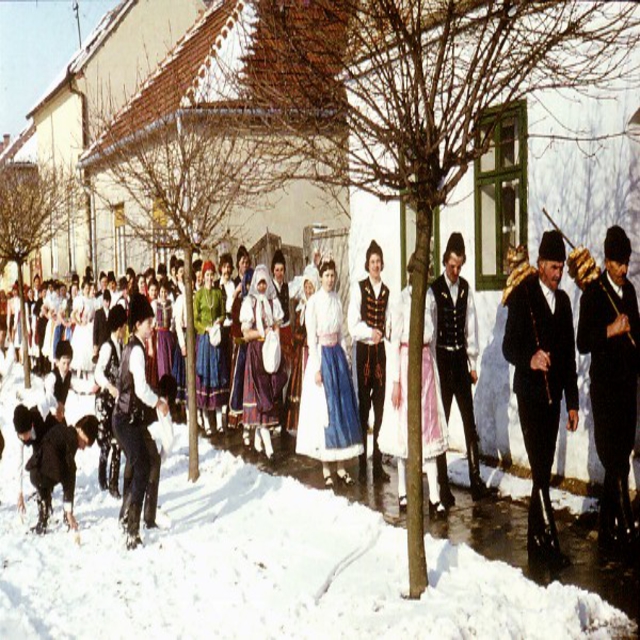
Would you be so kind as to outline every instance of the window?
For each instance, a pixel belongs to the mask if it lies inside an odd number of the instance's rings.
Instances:
[[[170,258],[169,237],[167,228],[168,222],[168,218],[160,200],[156,200],[153,209],[154,231],[153,247],[154,249],[154,269],[156,269],[161,262],[168,266]]]
[[[123,275],[127,267],[126,244],[126,230],[124,210],[124,204],[120,203],[114,207],[115,246],[116,262],[116,273]]]
[[[416,228],[416,212],[415,208],[408,197],[403,196],[400,201],[400,225],[401,247],[401,286],[404,288],[408,283],[408,276],[406,268],[415,248]],[[440,273],[441,258],[439,244],[439,208],[433,214],[428,281],[430,284]]]
[[[478,143],[493,129],[489,150],[475,162],[476,268],[476,288],[480,290],[497,290],[503,288],[508,274],[506,257],[509,245],[527,244],[527,210],[526,137],[527,133],[526,102],[518,102],[511,106],[492,109],[481,119]]]

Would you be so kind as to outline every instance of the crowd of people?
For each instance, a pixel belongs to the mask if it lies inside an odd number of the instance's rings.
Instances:
[[[397,458],[398,505],[401,512],[407,509],[406,460],[408,456],[408,356],[412,286],[392,293],[382,280],[384,260],[382,247],[373,240],[364,255],[367,277],[352,286],[346,317],[355,348],[350,366],[343,326],[344,309],[336,292],[337,266],[330,256],[316,257],[294,284],[288,282],[285,256],[277,250],[270,265],[252,267],[249,252],[240,246],[234,263],[231,254],[191,264],[193,276],[197,423],[208,436],[230,429],[241,429],[243,442],[275,465],[274,432],[283,440],[296,437],[295,452],[320,461],[325,487],[367,482],[370,439],[372,482],[389,482],[382,454]],[[146,426],[172,412],[179,423],[186,420],[186,312],[183,261],[172,257],[168,270],[162,265],[137,276],[130,268],[119,281],[112,272],[100,274],[96,284],[88,268],[80,290],[76,279],[69,284],[34,281],[25,306],[32,369],[45,377],[45,397],[36,408],[17,407],[14,422],[21,441],[38,452],[50,437],[46,429],[65,423],[64,405],[70,386],[86,379],[96,397],[95,417],[87,415],[72,432],[59,433],[49,455],[34,455],[27,466],[39,497],[38,533],[45,533],[51,506],[51,486],[63,482],[67,522],[74,527],[71,478],[75,451],[97,440],[100,447],[98,481],[102,489],[123,500],[120,517],[130,549],[139,546],[141,517],[147,527],[155,526],[161,458]],[[515,366],[514,389],[533,478],[528,537],[529,556],[561,568],[568,560],[561,552],[548,493],[563,393],[567,404],[569,431],[578,427],[578,397],[572,313],[568,296],[558,288],[566,257],[562,237],[556,232],[545,232],[539,249],[538,269],[512,293],[503,346],[504,357]],[[598,453],[606,469],[600,535],[603,544],[626,547],[638,540],[626,483],[635,428],[635,384],[640,362],[635,345],[640,343],[640,322],[635,291],[626,278],[631,248],[625,232],[615,226],[606,234],[604,275],[583,295],[577,342],[580,353],[592,353],[591,390]],[[452,233],[442,259],[443,273],[429,287],[424,312],[421,403],[423,469],[428,479],[429,515],[443,519],[456,500],[449,486],[446,456],[450,411],[455,397],[463,422],[472,500],[481,500],[495,493],[481,478],[472,386],[477,383],[478,323],[473,294],[461,271],[467,257],[462,234]],[[7,347],[20,344],[20,304],[9,302],[0,333],[1,367],[8,360]],[[345,462],[359,458],[357,479],[350,475]],[[127,463],[120,493],[121,450]],[[25,508],[21,487],[18,507]]]

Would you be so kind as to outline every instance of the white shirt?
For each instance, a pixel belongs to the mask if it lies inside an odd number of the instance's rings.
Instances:
[[[620,286],[613,282],[608,272],[607,273],[607,278],[609,283],[619,298],[622,298],[623,294],[623,290]]]
[[[95,382],[99,385],[102,390],[106,389],[110,383],[106,377],[105,370],[111,356],[111,345],[109,341],[105,341],[100,348],[97,362],[94,373]],[[121,355],[122,349],[119,341],[112,336],[111,337],[114,343],[119,363],[121,360]]]
[[[353,339],[368,344],[373,344],[372,338],[374,329],[368,325],[363,321],[361,316],[362,294],[359,282],[350,287],[350,299],[348,313],[348,329]],[[379,298],[383,282],[374,283],[369,276],[369,281],[374,291],[376,299]],[[385,327],[389,319],[390,307],[388,303],[385,314]]]
[[[541,279],[539,279],[540,286],[546,301],[552,314],[556,313],[555,312],[555,305],[556,301],[555,292],[543,283]]]
[[[309,354],[308,367],[313,367],[313,371],[320,371],[320,350],[319,337],[329,334],[337,334],[337,339],[346,353],[346,345],[342,330],[342,308],[339,297],[334,291],[328,292],[321,288],[307,302],[305,315],[307,327],[307,340],[309,348]]]

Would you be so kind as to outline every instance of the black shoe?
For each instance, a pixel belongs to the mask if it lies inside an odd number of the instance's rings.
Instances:
[[[356,483],[355,482],[348,472],[344,471],[342,474],[338,472],[337,475],[338,479],[346,486],[352,486]]]
[[[473,502],[488,498],[493,498],[497,497],[498,491],[496,487],[488,487],[481,481],[476,481],[471,484],[471,494]]]
[[[141,511],[141,505],[137,504],[131,503],[129,507],[127,529],[126,546],[127,550],[133,550],[142,545],[142,541],[139,534]]]
[[[433,518],[438,520],[446,518],[447,512],[445,507],[442,502],[433,503],[429,500],[429,514],[430,518]]]
[[[374,481],[380,481],[386,483],[390,481],[390,476],[384,469],[381,463],[378,465],[374,464],[373,471],[373,477]]]

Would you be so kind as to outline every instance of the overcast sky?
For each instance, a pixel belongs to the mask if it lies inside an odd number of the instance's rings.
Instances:
[[[0,134],[10,133],[13,139],[27,124],[26,115],[44,94],[54,80],[62,71],[78,48],[78,26],[73,8],[74,0],[0,0]],[[81,36],[85,40],[105,13],[118,4],[118,0],[78,0]]]

